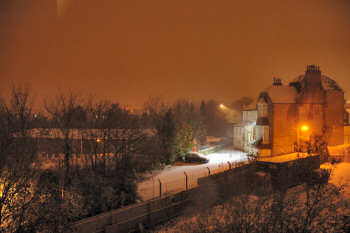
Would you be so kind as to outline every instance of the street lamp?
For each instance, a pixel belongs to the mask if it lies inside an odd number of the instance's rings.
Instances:
[[[301,126],[297,128],[297,137],[298,151],[300,147],[300,129],[301,131],[306,133],[309,129],[310,128],[306,125],[301,125]]]
[[[220,122],[222,119],[222,111],[224,107],[224,105],[222,104],[219,105],[220,109]]]
[[[308,126],[304,125],[302,126],[301,127],[302,132],[303,131],[307,131],[308,130]]]

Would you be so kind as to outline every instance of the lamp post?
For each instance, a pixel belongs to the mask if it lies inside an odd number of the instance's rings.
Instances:
[[[97,156],[99,159],[100,155],[100,143],[102,142],[101,138],[97,138],[96,140],[97,144]]]
[[[222,111],[224,107],[223,103],[222,105],[221,103],[219,107],[220,107],[220,122],[222,119]]]
[[[298,151],[300,148],[300,131],[304,132],[306,133],[309,129],[309,127],[308,126],[304,124],[297,128],[297,139]]]

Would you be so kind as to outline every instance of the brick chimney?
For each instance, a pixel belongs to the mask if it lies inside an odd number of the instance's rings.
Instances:
[[[273,80],[274,80],[273,85],[276,86],[282,86],[282,82],[280,78],[276,77],[278,78],[274,77]]]
[[[318,66],[313,65],[309,65],[306,70],[305,73],[305,85],[306,89],[311,90],[323,89],[322,86],[321,72]]]
[[[323,104],[324,102],[324,90],[322,84],[321,73],[320,68],[314,65],[309,65],[311,66],[307,66],[307,69],[305,73],[305,86],[301,91],[300,95],[297,101],[300,104],[315,104],[315,103],[319,104]]]

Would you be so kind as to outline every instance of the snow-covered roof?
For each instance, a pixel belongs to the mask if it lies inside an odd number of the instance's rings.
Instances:
[[[257,109],[256,104],[258,103],[255,101],[253,101],[253,102],[246,107],[245,107],[244,111],[258,110]]]
[[[305,87],[305,75],[300,75],[296,78],[291,82],[290,82],[289,86],[278,85],[273,85],[269,87],[263,91],[262,92],[259,98],[260,101],[264,100],[263,99],[264,94],[268,96],[271,99],[272,103],[295,103],[296,100],[299,94]],[[323,88],[326,92],[343,92],[343,91],[336,81],[324,75],[321,75],[321,79]],[[267,101],[265,97],[265,101]]]
[[[273,103],[295,103],[295,100],[298,94],[298,93],[295,87],[291,86],[273,85],[263,91],[263,93],[266,93],[270,98]]]
[[[321,75],[322,85],[325,91],[330,92],[343,91],[341,87],[338,85],[336,81],[324,75]],[[301,88],[304,88],[305,86],[305,75],[299,75],[298,77],[294,79],[291,83],[295,83],[299,82],[301,86]]]

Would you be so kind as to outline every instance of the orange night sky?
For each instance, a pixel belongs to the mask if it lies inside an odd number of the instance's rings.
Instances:
[[[82,90],[122,104],[140,107],[150,95],[160,95],[170,101],[182,97],[193,101],[207,100],[213,98],[227,103],[244,96],[257,97],[258,92],[272,84],[273,76],[279,76],[285,84],[305,71],[306,65],[313,64],[319,65],[324,74],[336,80],[344,88],[346,97],[350,99],[350,0],[270,0],[223,0],[219,1],[205,0],[196,1],[188,0],[167,1],[163,0],[104,0],[64,0],[65,7],[57,18],[56,0],[39,0],[29,5],[23,0],[0,0],[0,91],[6,94],[12,82],[29,81],[37,97],[49,95],[56,91],[58,87]]]

